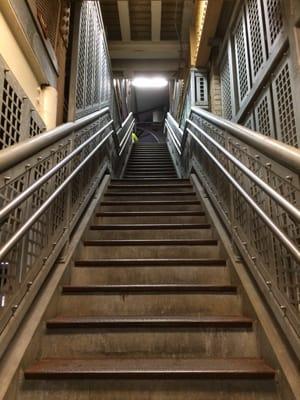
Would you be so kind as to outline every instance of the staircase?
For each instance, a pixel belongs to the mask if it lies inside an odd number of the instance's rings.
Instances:
[[[165,144],[134,145],[123,180],[112,180],[83,241],[73,268],[70,282],[62,287],[57,316],[46,321],[46,331],[43,335],[39,361],[25,369],[25,377],[20,395],[20,399],[133,400],[153,399],[226,400],[263,400],[276,399],[275,371],[260,358],[253,320],[242,314],[242,301],[237,287],[232,284],[226,261],[222,256],[219,242],[215,238],[213,227],[209,223],[190,181],[178,178]]]

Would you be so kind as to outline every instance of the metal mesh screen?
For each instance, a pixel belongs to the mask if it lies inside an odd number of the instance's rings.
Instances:
[[[225,63],[224,63],[220,74],[221,78],[221,86],[222,108],[222,114],[224,118],[231,119],[232,117],[232,100],[231,95],[232,91],[231,82],[231,74],[229,62],[229,58],[228,51],[227,52],[226,59]]]
[[[246,35],[245,24],[245,20],[243,14],[242,14],[238,23],[234,38],[235,49],[237,74],[238,86],[239,101],[241,104],[250,89],[249,72],[247,49]]]
[[[263,95],[259,101],[255,109],[256,126],[258,131],[266,136],[270,136],[275,137],[275,130],[273,120],[273,113],[270,89],[268,89]]]
[[[272,85],[274,99],[275,111],[276,125],[278,134],[278,138],[285,143],[294,146],[299,147],[299,140],[297,136],[297,132],[295,116],[294,109],[295,111],[295,106],[293,100],[292,87],[292,83],[290,74],[289,61],[285,59],[276,74],[273,80]]]
[[[269,50],[275,45],[276,41],[283,29],[283,19],[281,7],[281,0],[265,0],[263,2],[266,25],[267,38]]]
[[[41,23],[43,30],[45,34],[49,39],[54,49],[56,46],[56,42],[58,30],[61,2],[60,0],[36,0],[36,5],[38,13],[38,17]]]
[[[251,73],[253,78],[255,78],[261,67],[266,59],[264,43],[264,37],[262,16],[262,12],[259,0],[248,0],[246,9],[247,13],[247,19],[248,33],[250,54],[251,68]]]
[[[78,57],[78,61],[76,91],[76,117],[79,118],[104,106],[109,106],[113,112],[113,101],[112,78],[110,67],[109,55],[106,46],[106,39],[102,27],[99,7],[96,2],[88,1],[83,3],[81,12]]]

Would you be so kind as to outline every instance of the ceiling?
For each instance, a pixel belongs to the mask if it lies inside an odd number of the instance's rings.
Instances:
[[[174,74],[181,67],[188,48],[189,33],[194,7],[194,0],[100,0],[103,19],[107,35],[111,58],[114,72],[130,77],[139,73],[155,73]]]

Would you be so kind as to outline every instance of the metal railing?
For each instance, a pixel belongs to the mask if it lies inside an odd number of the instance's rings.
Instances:
[[[300,151],[294,148],[216,116],[200,108],[193,107],[182,131],[172,116],[168,114],[165,126],[168,132],[168,143],[177,166],[182,177],[188,177],[192,169],[196,171],[203,185],[219,212],[232,237],[233,242],[237,245],[242,255],[247,261],[276,314],[282,324],[289,323],[296,335],[300,335],[300,253],[299,249],[300,229],[299,193]]]
[[[131,146],[131,132],[135,122],[131,113],[116,132],[108,107],[71,123],[67,123],[37,137],[23,142],[4,150],[0,154],[0,171],[4,172],[2,179],[4,183],[0,188],[0,222],[1,226],[0,271],[0,333],[12,316],[41,269],[51,259],[55,260],[70,237],[74,228],[105,173],[110,173],[114,176],[120,176],[121,170]]]

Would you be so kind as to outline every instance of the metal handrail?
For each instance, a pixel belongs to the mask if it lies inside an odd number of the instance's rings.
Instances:
[[[105,108],[90,114],[73,122],[68,122],[35,137],[21,142],[0,151],[0,172],[2,172],[33,155],[48,146],[62,139],[74,131],[76,131],[93,122],[105,114],[110,112],[109,108],[105,106]]]
[[[36,212],[22,225],[20,229],[15,232],[15,233],[9,240],[0,250],[0,260],[2,260],[17,243],[26,233],[45,211],[49,208],[52,203],[73,178],[79,173],[82,168],[98,150],[106,141],[110,137],[113,132],[113,129],[101,141],[88,155],[63,182],[50,196]],[[98,134],[101,132],[99,130]]]
[[[253,147],[257,150],[273,159],[279,163],[284,165],[298,173],[300,172],[300,154],[299,150],[276,140],[265,136],[257,132],[255,132],[245,127],[227,120],[219,116],[217,116],[199,107],[192,107],[191,112],[197,114],[207,121],[230,133],[237,138]]]
[[[1,261],[25,234],[51,204],[59,194],[66,186],[80,171],[85,164],[106,141],[112,134],[116,133],[113,128],[88,155],[50,196],[36,212],[23,224],[0,250],[0,259]],[[63,159],[30,186],[22,193],[13,200],[6,206],[0,210],[0,222],[4,220],[9,214],[31,195],[41,186],[51,178],[56,172],[62,168],[82,150],[86,146],[106,129],[113,124],[113,120],[111,120],[93,135],[74,150],[69,155]],[[135,122],[133,119],[122,140],[123,144],[119,143],[118,154],[120,156],[126,146],[127,141],[130,136],[130,132]],[[132,117],[132,113],[127,116],[126,122]]]
[[[248,168],[243,164],[222,146],[216,141],[207,134],[204,130],[200,128],[192,121],[188,119],[187,123],[191,125],[216,147],[242,171],[273,199],[275,201],[292,216],[294,220],[300,223],[300,210],[294,206],[283,197],[270,186],[268,185]]]
[[[183,132],[182,141],[185,145],[184,137],[188,134],[191,135],[224,174],[250,205],[260,216],[274,234],[280,241],[291,253],[298,262],[300,262],[300,253],[298,249],[285,234],[285,233],[278,228],[269,217],[255,202],[248,194],[213,155],[205,145],[186,125],[190,123],[202,134],[204,133],[206,138],[209,138],[210,142],[216,145],[217,143],[208,135],[195,124],[191,121],[187,119]],[[285,209],[299,220],[299,210],[291,204],[287,205],[285,199],[268,185],[257,177],[246,167],[238,160],[218,144],[218,149],[222,151],[225,156],[230,155],[230,160],[232,161],[246,173],[251,180],[253,178],[252,173],[255,177],[255,182],[278,204]],[[183,151],[182,147],[178,150],[177,146],[175,146],[179,154],[182,155]],[[171,137],[174,143],[173,132],[168,129],[171,133]],[[181,129],[176,122],[179,131]],[[169,112],[167,117],[169,117]],[[168,128],[167,123],[166,126]]]
[[[93,135],[74,150],[67,156],[58,163],[46,173],[37,180],[31,185],[28,187],[3,208],[0,211],[0,225],[4,221],[9,214],[24,201],[40,187],[48,180],[59,170],[71,160],[86,146],[113,123],[112,119],[103,127]]]
[[[258,213],[261,218],[279,240],[294,257],[297,262],[300,262],[300,252],[297,248],[289,239],[282,230],[279,229],[268,216],[256,203],[251,197],[222,165],[213,155],[195,134],[188,128],[186,128],[187,132],[193,137],[211,159],[218,167],[221,171],[236,189],[244,198],[253,209]]]

